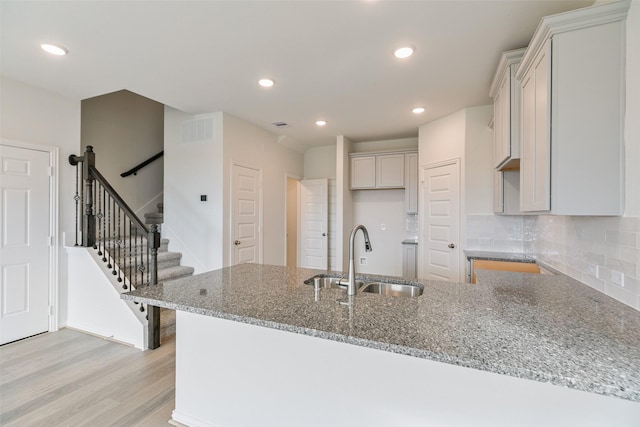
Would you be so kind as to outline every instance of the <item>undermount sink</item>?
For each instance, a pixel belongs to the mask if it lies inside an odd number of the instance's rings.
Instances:
[[[398,283],[370,282],[356,281],[358,292],[364,292],[387,296],[416,297],[422,295],[423,291],[421,287],[413,285]],[[314,276],[304,281],[305,284],[314,286],[317,279],[319,289],[347,289],[347,285],[340,283],[345,279],[340,277]]]
[[[339,282],[346,279],[340,277],[315,276],[305,280],[304,284],[315,286],[315,280],[319,280],[319,288],[324,289],[332,288],[337,289],[347,289],[347,285]],[[357,286],[360,287],[365,283],[361,281],[357,281]]]
[[[413,297],[417,297],[423,294],[423,288],[413,285],[393,283],[382,283],[377,282],[373,283],[367,283],[364,287],[360,288],[361,292],[371,293],[388,296]]]

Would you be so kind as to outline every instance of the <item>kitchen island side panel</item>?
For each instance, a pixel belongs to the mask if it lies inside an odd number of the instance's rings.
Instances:
[[[629,401],[457,366],[409,356],[186,312],[177,311],[176,406],[172,419],[190,426],[351,426],[356,425],[379,426],[399,425],[408,426],[440,425],[455,426],[552,426],[635,426],[640,425],[640,404]]]

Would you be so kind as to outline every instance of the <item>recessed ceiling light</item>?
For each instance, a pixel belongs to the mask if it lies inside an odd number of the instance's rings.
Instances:
[[[414,48],[410,47],[403,47],[396,49],[394,52],[394,56],[399,59],[402,59],[410,57],[414,52]]]
[[[321,127],[326,125],[328,123],[324,120],[319,120],[315,122],[316,125]]]
[[[263,87],[272,87],[275,83],[275,81],[271,79],[265,78],[258,80],[259,85]]]
[[[424,112],[425,110],[425,108],[423,107],[416,107],[412,109],[412,112],[415,114],[420,114]]]
[[[65,55],[68,53],[68,49],[65,48],[61,46],[53,44],[48,44],[44,43],[46,44],[41,44],[41,48],[45,51],[49,53],[54,55],[61,56]]]

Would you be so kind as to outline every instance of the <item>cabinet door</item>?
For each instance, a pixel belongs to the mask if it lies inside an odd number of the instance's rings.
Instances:
[[[546,46],[539,52],[530,68],[523,77],[521,85],[522,89],[521,98],[522,115],[521,128],[521,141],[522,145],[520,177],[521,207],[521,211],[546,211],[550,210],[550,95],[550,79],[551,41],[548,41]]]
[[[403,244],[403,277],[408,278],[417,278],[417,246],[412,244]]]
[[[418,153],[409,153],[405,155],[405,209],[406,213],[417,213],[418,209],[417,203],[418,195]]]
[[[400,188],[404,187],[404,166],[405,158],[404,154],[390,154],[386,155],[380,155],[376,156],[376,188]]]
[[[494,166],[498,167],[511,156],[510,144],[511,140],[510,135],[511,126],[510,109],[510,69],[507,68],[499,89],[494,100]]]
[[[494,213],[504,213],[504,203],[503,180],[503,172],[495,170],[494,173],[494,184],[493,203],[493,207]]]
[[[375,156],[365,156],[361,157],[355,157],[351,158],[351,189],[366,189],[375,188],[376,184],[376,161]]]

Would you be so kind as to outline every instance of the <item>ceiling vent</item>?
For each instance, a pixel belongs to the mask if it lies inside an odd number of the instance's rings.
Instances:
[[[213,142],[213,128],[214,124],[213,117],[204,117],[182,121],[180,125],[180,143],[194,143]]]
[[[271,124],[275,125],[273,126],[280,127],[288,127],[289,125],[285,122],[275,122]]]

